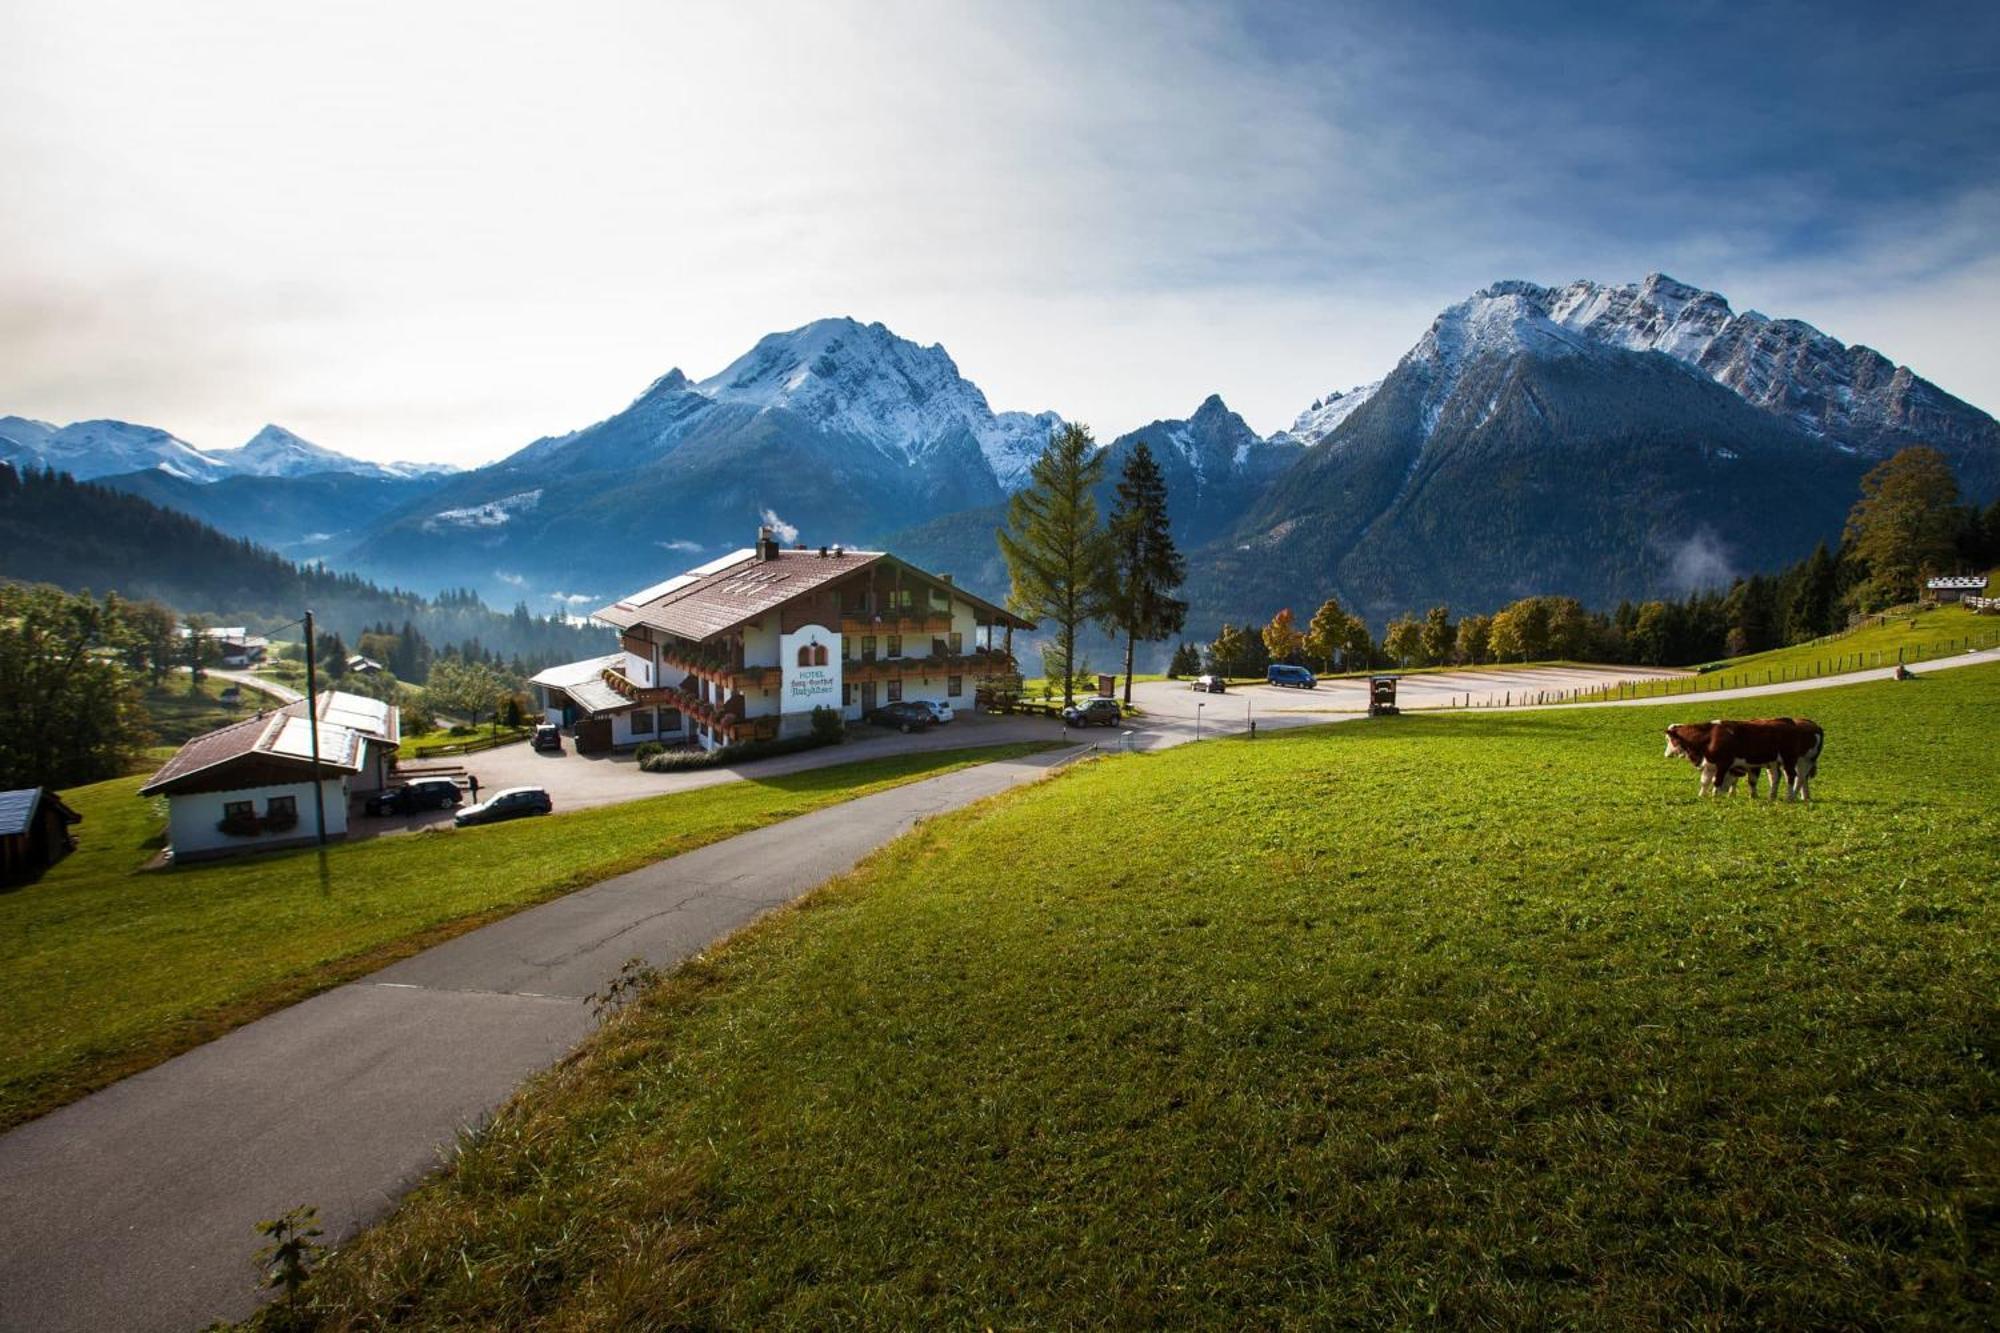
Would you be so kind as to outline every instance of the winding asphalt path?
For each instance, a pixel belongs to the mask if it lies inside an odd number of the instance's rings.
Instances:
[[[587,998],[637,955],[664,969],[841,873],[921,821],[1036,779],[1079,752],[1074,748],[981,765],[833,806],[622,875],[502,920],[258,1021],[0,1137],[0,1329],[15,1331],[188,1329],[249,1314],[256,1304],[255,1223],[299,1204],[315,1204],[331,1243],[378,1218],[449,1153],[463,1127],[481,1122],[529,1076],[563,1058],[594,1026]]]

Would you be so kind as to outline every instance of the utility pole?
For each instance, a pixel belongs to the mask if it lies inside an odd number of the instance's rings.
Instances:
[[[328,840],[325,824],[324,793],[321,783],[319,742],[317,728],[316,683],[316,650],[313,613],[308,609],[304,616],[304,628],[308,684],[307,699],[307,718],[309,725],[312,788],[316,820],[317,843],[324,848]]]

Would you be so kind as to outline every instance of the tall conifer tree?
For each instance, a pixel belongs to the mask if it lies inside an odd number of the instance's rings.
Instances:
[[[1158,641],[1180,631],[1186,622],[1187,603],[1170,595],[1185,579],[1186,565],[1171,536],[1167,510],[1168,496],[1165,480],[1148,446],[1141,440],[1128,455],[1119,480],[1109,530],[1114,566],[1106,617],[1107,625],[1125,637],[1124,702],[1130,707],[1136,641]]]
[[[1109,603],[1112,557],[1109,534],[1101,522],[1093,492],[1102,477],[1103,461],[1087,427],[1071,424],[1056,432],[1031,468],[1029,485],[1009,499],[1007,526],[996,534],[1011,577],[1010,606],[1022,615],[1055,623],[1057,652],[1064,663],[1074,664],[1079,628],[1104,617]],[[1065,707],[1073,701],[1073,673],[1066,669],[1062,688]]]

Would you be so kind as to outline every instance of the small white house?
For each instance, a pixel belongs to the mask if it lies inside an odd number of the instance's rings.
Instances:
[[[380,701],[336,691],[319,696],[316,719],[308,717],[304,700],[190,739],[141,789],[141,795],[166,797],[169,808],[169,841],[175,861],[184,861],[317,842],[316,821],[323,809],[327,837],[345,836],[350,796],[382,787],[389,781],[400,736],[398,709]],[[319,801],[314,795],[316,773]]]

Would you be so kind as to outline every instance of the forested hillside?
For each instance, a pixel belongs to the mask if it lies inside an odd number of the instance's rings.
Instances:
[[[370,625],[411,623],[433,643],[477,640],[491,651],[526,660],[567,660],[607,650],[610,634],[531,613],[523,606],[502,614],[467,593],[427,597],[293,562],[248,541],[228,537],[205,524],[132,495],[49,471],[20,472],[0,464],[0,578],[160,600],[186,613],[260,629],[294,620],[309,606],[323,627],[355,639]]]

